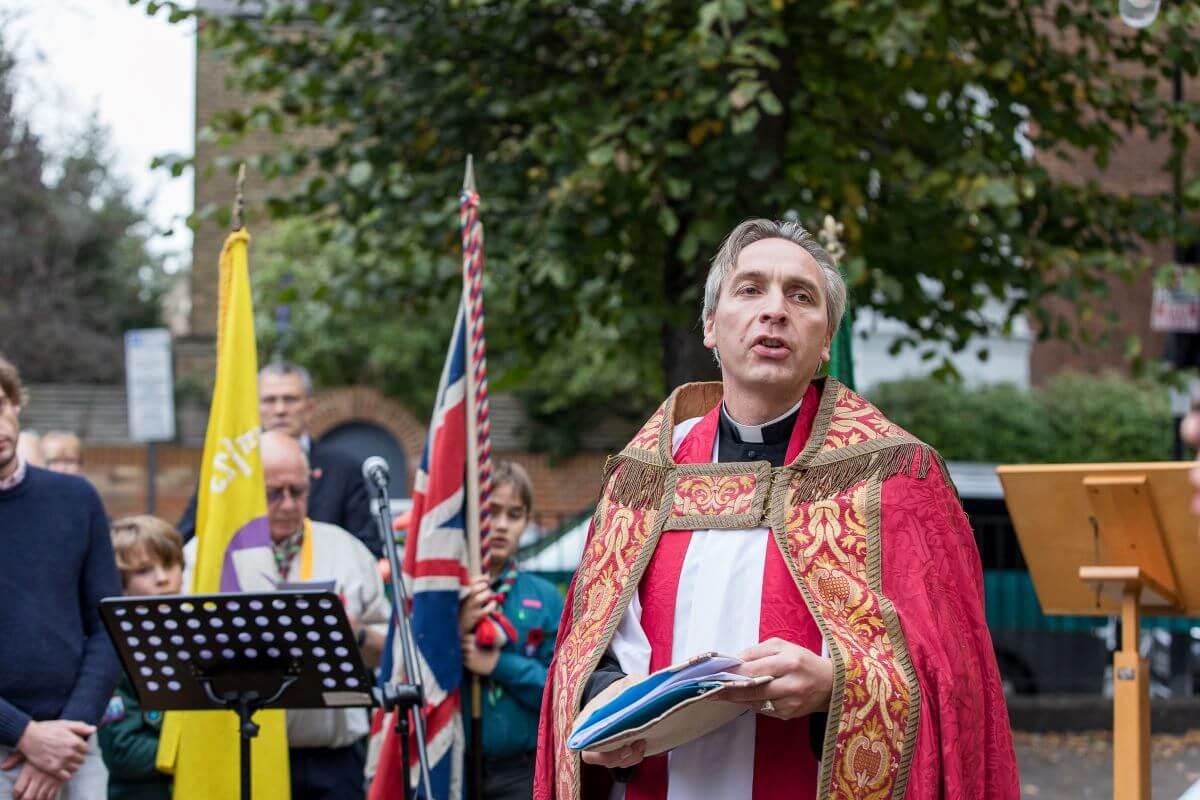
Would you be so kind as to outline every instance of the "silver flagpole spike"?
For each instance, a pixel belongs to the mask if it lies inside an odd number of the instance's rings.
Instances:
[[[473,154],[467,155],[463,189],[464,192],[474,192],[476,188],[475,178],[473,166]]]

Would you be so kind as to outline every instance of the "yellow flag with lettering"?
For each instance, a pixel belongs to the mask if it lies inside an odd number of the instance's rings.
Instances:
[[[212,593],[239,589],[233,566],[232,551],[266,527],[265,483],[259,449],[261,425],[258,408],[256,347],[247,251],[249,236],[244,228],[229,234],[220,256],[216,378],[204,448],[197,505],[196,548],[192,593]],[[175,776],[173,796],[176,800],[205,800],[240,796],[239,722],[235,712],[168,712],[161,733],[156,767]],[[272,710],[254,714],[261,731],[252,741],[253,793],[254,800],[286,800],[291,796],[284,711]]]

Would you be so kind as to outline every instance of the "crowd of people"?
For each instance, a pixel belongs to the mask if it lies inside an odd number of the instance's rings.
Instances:
[[[721,366],[722,382],[676,389],[621,453],[609,460],[587,543],[566,600],[546,581],[520,570],[513,556],[533,508],[533,485],[519,464],[499,463],[494,473],[490,572],[471,577],[461,596],[458,627],[464,670],[483,678],[482,796],[496,800],[777,798],[870,797],[1016,799],[1020,790],[1003,692],[983,612],[982,574],[974,538],[939,455],[823,371],[846,304],[846,287],[828,252],[797,223],[750,219],[731,232],[714,259],[704,287],[703,338]],[[97,606],[104,596],[179,593],[195,565],[195,501],[177,527],[145,515],[109,522],[97,492],[75,472],[83,460],[77,438],[46,435],[40,443],[20,440],[19,414],[24,395],[16,367],[0,358],[0,699],[0,798],[168,798],[172,779],[154,768],[161,713],[141,707],[102,627]],[[281,584],[326,579],[337,586],[365,663],[376,666],[384,648],[389,606],[377,562],[381,543],[371,527],[357,465],[309,435],[313,383],[295,364],[271,364],[258,379],[268,536],[233,560],[238,583],[246,590],[269,590]],[[613,749],[574,749],[567,744],[574,723],[647,675],[706,652],[734,653],[741,662],[719,699],[742,709],[718,726],[678,731],[667,756],[640,739]],[[363,797],[365,709],[287,712],[292,788],[296,798]],[[1200,438],[1200,417],[1191,416],[1183,433]],[[484,635],[486,620],[505,629],[500,640]]]
[[[103,597],[176,594],[186,590],[196,557],[195,496],[177,525],[147,514],[109,520],[97,491],[80,474],[84,456],[78,436],[60,431],[34,437],[20,432],[20,412],[25,395],[17,368],[0,355],[0,530],[3,534],[0,587],[7,601],[0,605],[0,689],[0,798],[23,800],[154,800],[171,797],[173,778],[155,767],[163,712],[142,707],[101,622],[98,605]],[[308,433],[313,388],[308,372],[292,363],[272,363],[259,373],[262,459],[270,543],[239,551],[235,569],[243,591],[270,591],[283,584],[332,583],[341,598],[365,665],[378,667],[386,642],[389,608],[378,559],[383,546],[372,524],[358,464],[340,451],[325,447]],[[475,577],[462,603],[461,630],[464,669],[484,677],[484,764],[489,798],[530,798],[538,713],[562,602],[552,584],[516,569],[515,551],[533,509],[532,482],[520,465],[502,461],[495,466],[493,572]],[[292,796],[299,800],[365,797],[366,709],[289,710],[286,720]],[[500,648],[477,645],[473,632],[481,617],[503,613],[518,634]]]

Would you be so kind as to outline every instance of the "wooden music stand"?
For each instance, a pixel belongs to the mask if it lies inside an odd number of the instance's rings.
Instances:
[[[1121,647],[1113,659],[1114,721],[1113,787],[1115,800],[1150,800],[1150,732],[1149,667],[1138,651],[1141,613],[1149,609],[1156,615],[1200,615],[1200,540],[1196,535],[1196,521],[1189,509],[1192,490],[1187,477],[1191,462],[1000,466],[998,470],[1010,515],[1043,611],[1049,615],[1120,615],[1122,622]]]

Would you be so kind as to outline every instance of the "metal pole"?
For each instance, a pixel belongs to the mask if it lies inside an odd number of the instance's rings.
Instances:
[[[146,476],[147,495],[146,504],[148,514],[153,516],[156,512],[156,475],[157,471],[156,454],[156,443],[152,441],[147,443]]]
[[[239,699],[238,709],[240,742],[240,774],[241,800],[251,800],[252,793],[251,748],[251,738],[257,734],[258,728],[252,720],[253,711],[244,697]]]
[[[396,633],[399,639],[401,655],[408,684],[418,687],[419,705],[412,709],[412,718],[418,756],[420,785],[427,800],[433,799],[427,748],[424,709],[425,698],[416,647],[408,615],[409,599],[403,578],[392,526],[392,518],[386,489],[381,487],[371,501],[372,514],[377,526],[391,570],[392,595],[391,600],[391,612],[397,623]],[[404,763],[403,768],[405,787],[411,785],[409,763]],[[403,714],[407,711],[400,706],[395,713]]]

